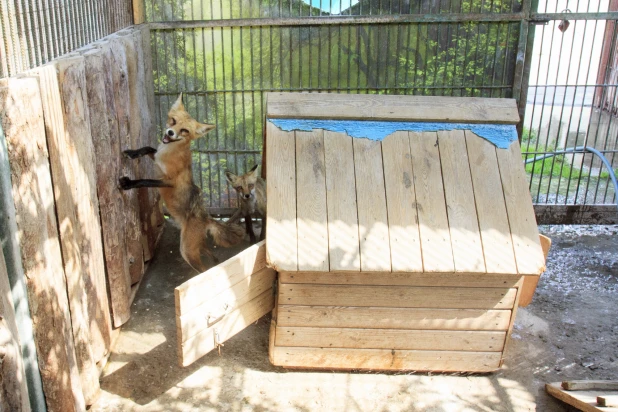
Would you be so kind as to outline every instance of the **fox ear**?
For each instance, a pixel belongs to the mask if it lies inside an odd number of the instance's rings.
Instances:
[[[198,123],[198,125],[196,129],[196,133],[198,136],[202,136],[214,129],[217,126],[213,124],[206,124]]]
[[[172,106],[170,110],[177,110],[181,109],[184,110],[184,106],[182,100],[182,94],[181,92],[179,96]]]
[[[225,173],[227,179],[232,185],[237,178],[237,176],[233,174],[229,171],[226,170]]]
[[[255,174],[258,167],[257,163],[256,165],[255,165],[250,169],[249,173],[251,174]]]

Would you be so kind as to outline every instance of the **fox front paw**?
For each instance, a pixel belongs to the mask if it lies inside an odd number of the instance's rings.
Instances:
[[[127,190],[132,188],[131,182],[132,183],[131,179],[128,177],[124,176],[118,179],[119,186],[118,184],[119,189],[123,190]]]

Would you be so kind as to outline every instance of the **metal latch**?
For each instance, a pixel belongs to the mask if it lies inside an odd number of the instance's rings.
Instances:
[[[229,308],[229,304],[225,303],[227,304],[224,304],[222,313],[220,313],[216,315],[209,313],[206,318],[207,320],[207,326],[210,327],[223,319],[223,318],[227,313],[227,309]]]

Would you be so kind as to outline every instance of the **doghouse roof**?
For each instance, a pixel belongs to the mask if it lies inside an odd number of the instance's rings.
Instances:
[[[441,272],[538,274],[544,269],[544,260],[515,128],[519,118],[515,100],[500,99],[288,93],[272,93],[267,95],[266,164],[268,206],[266,245],[268,264],[280,271]]]

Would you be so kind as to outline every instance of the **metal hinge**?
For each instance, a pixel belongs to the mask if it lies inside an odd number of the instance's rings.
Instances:
[[[220,314],[214,315],[210,313],[207,314],[206,318],[207,322],[207,326],[210,327],[223,319],[223,318],[227,313],[229,306],[228,304],[224,304],[223,306],[223,310]]]

